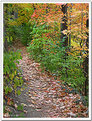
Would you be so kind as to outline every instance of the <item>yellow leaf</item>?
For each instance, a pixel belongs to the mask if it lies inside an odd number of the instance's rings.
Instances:
[[[13,80],[14,76],[13,72],[12,74],[9,75],[10,79]]]
[[[16,71],[14,73],[16,76]]]

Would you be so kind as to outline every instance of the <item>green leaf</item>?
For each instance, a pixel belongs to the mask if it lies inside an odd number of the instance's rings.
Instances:
[[[23,105],[20,105],[16,108],[19,110],[23,111]]]
[[[7,86],[5,88],[5,94],[9,94],[7,93],[12,92],[12,88]]]
[[[18,96],[22,93],[20,92],[22,91],[18,90],[17,91]]]

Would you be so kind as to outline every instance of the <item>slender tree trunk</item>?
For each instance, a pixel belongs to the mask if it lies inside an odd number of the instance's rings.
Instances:
[[[72,7],[70,7],[70,28],[69,41],[69,50],[70,52],[71,40],[71,19]]]
[[[47,4],[46,9],[46,15],[48,13],[48,9],[49,9]]]
[[[81,21],[81,38],[82,36],[80,43],[80,47],[82,48],[83,37],[82,33],[83,35],[83,7],[82,5],[81,18],[82,16]],[[82,55],[81,51],[80,53],[80,57]]]
[[[67,35],[62,32],[63,31],[68,29],[67,24],[67,15],[66,17],[67,11],[67,3],[66,5],[62,5],[62,9],[61,9],[64,15],[62,19],[61,26],[61,42],[64,38],[66,40],[63,42],[63,46],[68,46],[68,39]]]
[[[87,32],[87,36],[88,36],[86,40],[86,45],[87,49],[86,53],[87,55],[84,60],[84,74],[86,79],[85,82],[85,96],[89,95],[88,94],[88,70],[89,58],[88,54],[89,42],[89,34]],[[86,27],[89,28],[89,19],[87,19],[86,23]]]
[[[62,19],[61,26],[61,40],[62,46],[67,47],[68,45],[68,39],[67,35],[63,33],[63,31],[68,29],[67,22],[67,3],[66,5],[62,5],[62,9],[61,9],[64,15]],[[67,50],[66,48],[65,53],[65,57],[64,58],[66,62],[67,55],[68,57]],[[66,69],[66,77],[68,77],[67,70],[67,66]]]
[[[35,5],[35,3],[33,3],[33,7],[35,11],[36,10]]]

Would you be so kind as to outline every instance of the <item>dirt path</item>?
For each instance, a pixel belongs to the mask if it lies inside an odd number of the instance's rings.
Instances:
[[[26,81],[25,83],[27,86],[24,92],[19,96],[18,100],[26,105],[24,107],[26,113],[25,116],[26,117],[50,117],[55,118],[61,117],[59,118],[72,117],[86,117],[88,116],[86,112],[87,111],[87,107],[83,105],[80,99],[81,98],[79,94],[74,94],[66,92],[65,87],[61,88],[60,81],[61,80],[55,80],[53,76],[49,75],[45,72],[43,73],[41,72],[40,63],[36,63],[36,62],[30,59],[29,60],[28,54],[25,47],[21,46],[22,54],[23,59],[18,61],[20,62],[18,66],[20,66],[23,72],[23,77]],[[77,103],[75,102],[79,100],[80,100],[79,103]]]

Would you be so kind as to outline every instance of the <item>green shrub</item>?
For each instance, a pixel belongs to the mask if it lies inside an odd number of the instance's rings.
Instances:
[[[80,91],[82,90],[85,80],[85,79],[84,75],[83,70],[80,65],[82,64],[83,60],[84,59],[77,57],[80,56],[76,54],[76,56],[72,55],[67,55],[66,57],[66,50],[70,49],[68,48],[70,47],[64,47],[63,45],[63,41],[64,43],[65,39],[64,37],[62,41],[58,40],[58,37],[49,38],[45,36],[46,33],[50,33],[51,31],[52,30],[48,30],[46,25],[42,25],[34,28],[33,27],[33,31],[30,33],[33,38],[33,39],[28,48],[28,52],[29,52],[31,57],[36,60],[36,61],[41,62],[41,66],[52,73],[57,76],[61,76],[61,80],[68,83],[69,84],[71,84],[71,86],[76,88]]]
[[[23,83],[23,80],[20,74],[20,72],[18,72],[18,68],[16,64],[20,62],[17,60],[22,59],[21,53],[18,51],[15,52],[11,51],[9,53],[5,52],[7,53],[4,53],[4,73],[3,71],[4,77],[4,90],[5,94],[11,93],[12,91],[16,92],[14,93],[19,95],[21,93],[18,89],[18,87],[21,87]]]
[[[65,62],[63,64],[61,78],[63,80],[69,84],[71,84],[71,86],[76,88],[81,91],[82,91],[85,80],[85,79],[84,75],[83,70],[80,66],[83,61],[83,59],[78,57],[75,57],[71,55],[70,55],[68,56],[67,57],[67,58]]]
[[[32,31],[32,25],[31,25],[27,23],[24,24],[19,27],[18,28],[18,32],[20,37],[20,41],[25,45],[29,45],[27,44],[32,40],[32,36],[30,36],[30,32]],[[30,26],[31,26],[31,27],[30,28]]]
[[[30,23],[25,23],[19,26],[16,25],[12,26],[13,25],[8,26],[7,31],[7,37],[6,35],[8,42],[9,43],[17,39],[21,41],[23,43],[21,44],[28,45],[28,43],[32,40],[32,36],[30,36],[30,32],[31,32],[33,27],[32,26]],[[30,26],[31,26],[31,27],[30,28]]]

